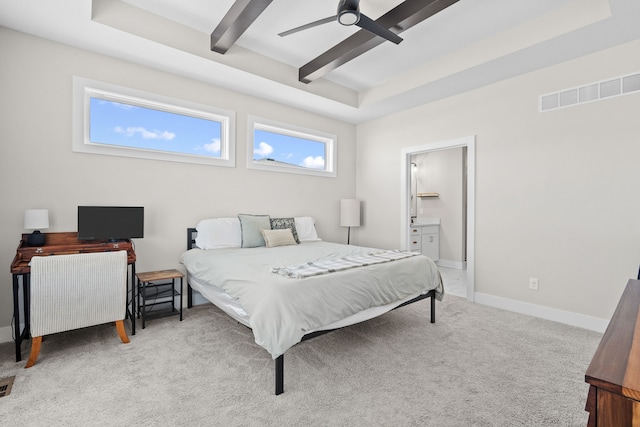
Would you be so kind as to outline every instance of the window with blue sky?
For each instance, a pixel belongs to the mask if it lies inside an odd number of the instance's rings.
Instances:
[[[274,170],[285,172],[327,176],[335,177],[335,135],[268,120],[255,117],[249,117],[250,135],[250,151],[251,157],[248,162],[248,167],[253,169]]]
[[[90,101],[90,142],[95,143],[149,150],[153,150],[202,156],[220,157],[221,149],[221,122],[180,114],[92,97]]]
[[[215,107],[105,83],[74,76],[74,116],[73,151],[97,154],[235,167],[235,113]]]
[[[254,135],[254,160],[271,160],[281,162],[289,165],[314,169],[324,170],[326,155],[326,144],[321,142],[300,137],[286,135],[271,131],[256,129]]]

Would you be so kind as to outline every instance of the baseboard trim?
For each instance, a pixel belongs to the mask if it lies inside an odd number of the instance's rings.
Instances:
[[[474,294],[476,303],[532,316],[594,331],[604,333],[609,322],[609,320],[553,308],[524,302],[497,296],[477,292]]]
[[[456,261],[450,260],[440,259],[436,261],[436,265],[447,268],[451,268],[463,270],[466,269],[466,262],[464,261]]]

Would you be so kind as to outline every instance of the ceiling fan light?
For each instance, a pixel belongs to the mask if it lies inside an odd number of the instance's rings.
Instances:
[[[343,25],[348,26],[356,24],[360,19],[360,14],[356,11],[348,10],[347,10],[340,12],[338,15],[338,22]]]

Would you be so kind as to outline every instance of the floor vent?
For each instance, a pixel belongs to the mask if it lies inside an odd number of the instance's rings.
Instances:
[[[539,98],[539,111],[544,112],[577,105],[629,94],[636,92],[640,92],[640,73],[636,73],[627,75],[592,83],[582,86],[564,90],[559,92],[542,95]]]
[[[0,381],[0,398],[9,395],[15,378],[15,376],[10,376],[12,377],[1,378]]]

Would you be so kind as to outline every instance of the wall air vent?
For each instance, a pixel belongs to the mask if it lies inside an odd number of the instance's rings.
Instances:
[[[568,89],[553,93],[542,95],[539,98],[539,111],[544,112],[577,105],[632,93],[636,92],[640,92],[640,73],[636,73],[592,83],[582,86]]]

